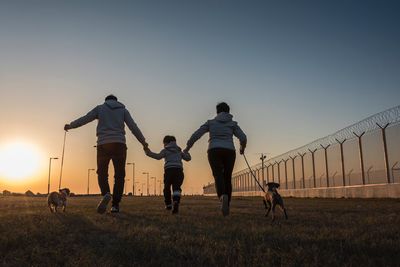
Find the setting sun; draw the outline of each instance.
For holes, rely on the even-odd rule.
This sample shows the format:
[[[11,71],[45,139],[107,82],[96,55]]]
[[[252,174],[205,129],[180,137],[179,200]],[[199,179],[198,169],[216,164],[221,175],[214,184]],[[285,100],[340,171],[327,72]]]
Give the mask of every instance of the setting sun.
[[[34,174],[39,171],[40,165],[40,154],[35,146],[27,143],[21,142],[12,142],[0,146],[0,177],[6,180],[15,182],[16,181],[23,181],[30,178]]]

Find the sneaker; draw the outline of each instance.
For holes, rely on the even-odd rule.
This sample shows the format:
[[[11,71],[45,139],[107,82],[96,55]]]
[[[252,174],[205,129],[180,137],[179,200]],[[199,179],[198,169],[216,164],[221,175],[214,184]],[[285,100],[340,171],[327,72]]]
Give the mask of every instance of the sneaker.
[[[101,214],[104,214],[106,211],[108,203],[109,203],[112,198],[112,197],[110,193],[108,193],[104,195],[102,199],[99,203],[97,207],[97,212]]]
[[[172,214],[177,214],[179,211],[179,202],[175,201],[174,201],[173,205]]]
[[[111,211],[111,213],[119,213],[119,206],[112,206]]]
[[[165,206],[165,209],[168,210],[172,210],[172,204],[169,204]]]
[[[229,215],[229,203],[228,196],[227,194],[223,194],[220,199],[221,201],[221,210],[224,217]]]

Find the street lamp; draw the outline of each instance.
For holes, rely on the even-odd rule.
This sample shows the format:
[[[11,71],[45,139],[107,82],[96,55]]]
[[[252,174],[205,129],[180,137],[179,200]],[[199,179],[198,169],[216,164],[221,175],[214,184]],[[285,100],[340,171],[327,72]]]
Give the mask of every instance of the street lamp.
[[[87,195],[89,195],[89,191],[90,177],[90,173],[91,171],[95,171],[95,169],[88,169],[88,173],[87,188]]]
[[[149,196],[149,172],[144,172],[141,174],[146,175],[147,175],[147,196]]]
[[[126,183],[124,183],[124,195],[126,195]],[[125,182],[131,181],[129,179],[125,179]]]
[[[51,166],[51,161],[54,159],[55,160],[59,159],[56,157],[50,157],[49,160],[49,168],[48,183],[48,196],[50,192],[50,182]]]
[[[137,185],[135,184],[140,184],[140,182],[136,182],[133,184]],[[141,190],[139,189],[138,189],[139,191]]]
[[[146,183],[142,183],[142,189],[141,193],[143,196],[143,187],[145,184]]]
[[[156,177],[151,177],[151,179],[154,179],[154,195],[156,195]]]
[[[160,197],[162,195],[161,188],[161,181],[162,183],[161,179],[157,181],[159,182],[159,187]]]
[[[135,163],[133,162],[129,162],[131,163],[127,163],[127,165],[132,165],[132,182],[133,196],[135,196]]]

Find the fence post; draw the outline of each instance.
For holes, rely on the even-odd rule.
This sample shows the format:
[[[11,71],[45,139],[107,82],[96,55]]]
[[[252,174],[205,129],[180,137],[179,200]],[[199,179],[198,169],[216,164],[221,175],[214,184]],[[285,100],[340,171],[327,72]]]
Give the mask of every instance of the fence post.
[[[312,150],[308,149],[311,153],[312,157],[312,164],[313,176],[313,180],[314,188],[316,188],[316,183],[315,168],[315,155],[314,155],[317,150],[317,149]]]
[[[295,159],[297,156],[292,157],[291,155],[290,157],[292,161],[292,165],[293,177],[293,181],[294,189],[296,189],[296,183],[295,168]]]
[[[287,160],[283,160],[285,167],[285,179],[286,189],[288,189],[288,185],[287,170],[287,161],[290,159],[285,159]]]
[[[277,165],[277,162],[276,162],[272,164],[272,182],[275,182],[275,174],[274,167],[276,163]]]
[[[334,139],[339,143],[340,147],[341,163],[342,176],[343,182],[343,186],[347,185],[346,184],[345,179],[345,173],[344,156],[343,146],[344,142],[348,139],[344,139],[343,141],[339,141],[338,139]]]
[[[325,159],[326,179],[327,187],[329,187],[329,176],[328,159],[327,150],[330,146],[330,144],[326,146],[323,146],[321,143],[321,147],[324,149],[325,155]]]
[[[269,178],[269,167],[272,165],[270,164],[266,166],[267,170],[267,182],[268,184],[270,179]]]
[[[384,152],[384,157],[386,174],[387,182],[390,183],[391,183],[390,176],[389,163],[388,159],[387,144],[386,133],[386,129],[389,125],[391,123],[388,123],[384,126],[382,126],[377,123],[375,124],[381,129],[382,135],[383,144]]]
[[[299,153],[297,154],[301,157],[302,169],[302,177],[303,189],[305,189],[305,177],[304,162],[304,155],[305,157],[306,153],[301,154]]]
[[[275,160],[276,165],[277,163],[278,169],[278,183],[280,184],[281,183],[280,180],[280,165],[281,161],[277,162]]]
[[[359,135],[354,132],[353,133],[358,139],[359,150],[360,164],[361,171],[362,177],[362,182],[364,186],[365,184],[365,177],[364,164],[363,157],[362,140],[362,136],[366,133],[364,132]]]

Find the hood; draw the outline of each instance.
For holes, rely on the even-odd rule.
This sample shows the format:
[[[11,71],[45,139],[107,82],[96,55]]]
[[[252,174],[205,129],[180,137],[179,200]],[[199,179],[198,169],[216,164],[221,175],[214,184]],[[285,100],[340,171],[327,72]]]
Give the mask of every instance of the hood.
[[[165,147],[165,149],[169,150],[167,151],[176,152],[181,152],[181,148],[175,143],[177,142],[172,142],[168,143]]]
[[[215,120],[222,122],[228,122],[232,121],[233,117],[230,113],[222,112],[220,112],[215,118]]]
[[[107,100],[106,102],[105,100],[105,105],[112,109],[126,108],[125,107],[122,103],[121,103],[117,101],[113,100]]]

